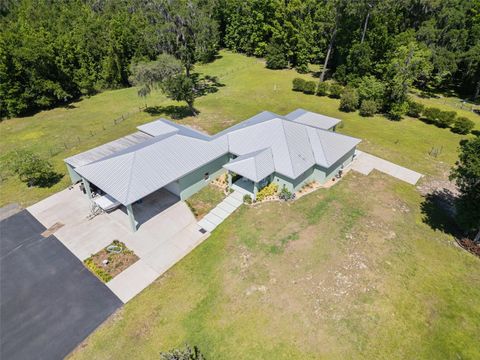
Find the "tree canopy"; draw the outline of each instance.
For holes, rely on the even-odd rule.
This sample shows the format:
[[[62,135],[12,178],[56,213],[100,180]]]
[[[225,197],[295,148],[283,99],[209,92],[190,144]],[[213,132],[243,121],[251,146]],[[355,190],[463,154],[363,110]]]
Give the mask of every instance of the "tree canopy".
[[[220,46],[255,56],[266,56],[270,68],[294,67],[301,72],[307,71],[309,62],[327,66],[322,71],[322,79],[332,76],[345,85],[370,75],[385,83],[385,101],[382,106],[393,114],[405,106],[406,91],[412,84],[426,90],[437,88],[452,89],[472,98],[480,97],[480,0],[358,0],[149,0],[20,0],[1,2],[0,15],[0,116],[16,116],[67,102],[82,95],[88,95],[103,89],[128,86],[132,69],[131,64],[156,60],[160,54],[167,53],[179,60],[188,78],[196,62],[213,60]]]
[[[480,155],[480,136],[474,138],[469,140],[463,140],[460,144],[460,150],[459,159],[451,172],[451,179],[455,180],[460,193],[456,203],[457,215],[457,219],[460,225],[467,231],[476,231],[475,241],[480,243]]]

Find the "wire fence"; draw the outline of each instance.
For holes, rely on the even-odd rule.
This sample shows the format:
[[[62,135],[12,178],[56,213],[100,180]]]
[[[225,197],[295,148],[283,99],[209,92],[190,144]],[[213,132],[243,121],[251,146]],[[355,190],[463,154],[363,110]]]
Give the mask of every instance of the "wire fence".
[[[52,145],[47,147],[45,151],[49,157],[53,157],[61,153],[78,146],[85,142],[91,141],[92,138],[96,136],[100,133],[113,129],[118,125],[122,123],[126,120],[148,108],[146,104],[144,106],[140,106],[138,109],[125,113],[114,119],[109,122],[104,123],[94,129],[90,129],[87,133],[82,135],[78,135],[74,137],[65,138]]]

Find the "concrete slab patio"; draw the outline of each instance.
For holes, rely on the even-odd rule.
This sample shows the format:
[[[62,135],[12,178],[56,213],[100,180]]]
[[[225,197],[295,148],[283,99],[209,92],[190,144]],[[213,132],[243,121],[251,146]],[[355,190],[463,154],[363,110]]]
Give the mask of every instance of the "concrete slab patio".
[[[60,192],[26,209],[47,228],[57,223],[64,225],[55,232],[55,236],[76,256],[82,261],[107,246],[114,240],[121,241],[138,256],[139,260],[106,284],[125,304],[145,288],[209,236],[209,233],[202,233],[193,215],[187,205],[177,197],[165,190],[161,190],[147,197],[140,203],[134,205],[134,212],[139,225],[137,232],[132,232],[127,214],[124,209],[117,209],[109,213],[103,213],[90,220],[86,219],[90,212],[90,201],[76,186]]]
[[[413,185],[415,185],[418,181],[423,175],[419,173],[404,167],[400,166],[388,161],[367,153],[357,150],[356,153],[356,157],[351,166],[352,169],[365,175],[367,175],[374,169],[382,172]]]

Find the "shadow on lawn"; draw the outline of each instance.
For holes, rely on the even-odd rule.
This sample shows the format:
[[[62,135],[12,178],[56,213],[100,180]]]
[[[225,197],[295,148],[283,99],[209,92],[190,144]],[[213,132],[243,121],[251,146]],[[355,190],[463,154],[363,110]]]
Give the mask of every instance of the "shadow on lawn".
[[[170,118],[175,120],[179,120],[189,116],[193,116],[191,109],[187,106],[183,106],[169,105],[167,106],[159,106],[147,107],[144,111],[153,116],[163,115]],[[198,110],[195,110],[196,114],[200,114]]]
[[[422,220],[434,230],[438,230],[454,236],[459,239],[463,234],[454,219],[454,205],[455,195],[450,191],[446,189],[437,190],[425,196],[421,206],[421,212],[423,216]]]

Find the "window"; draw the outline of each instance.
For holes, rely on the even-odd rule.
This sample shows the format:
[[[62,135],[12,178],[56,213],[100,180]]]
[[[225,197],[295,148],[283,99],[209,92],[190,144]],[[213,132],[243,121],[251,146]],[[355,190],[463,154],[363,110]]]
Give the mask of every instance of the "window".
[[[209,174],[207,171],[204,175],[204,180],[207,181],[209,180]]]

